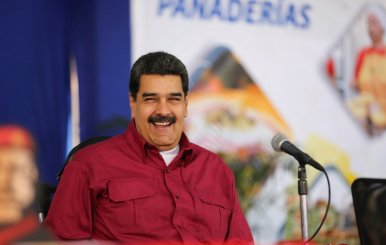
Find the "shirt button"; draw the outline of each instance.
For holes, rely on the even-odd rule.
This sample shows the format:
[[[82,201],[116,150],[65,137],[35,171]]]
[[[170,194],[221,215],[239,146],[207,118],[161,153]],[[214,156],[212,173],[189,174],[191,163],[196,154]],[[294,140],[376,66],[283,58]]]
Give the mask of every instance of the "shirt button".
[[[165,173],[169,173],[170,171],[171,170],[167,168],[165,171],[167,172]]]
[[[177,194],[176,193],[175,197],[177,200],[181,197]]]

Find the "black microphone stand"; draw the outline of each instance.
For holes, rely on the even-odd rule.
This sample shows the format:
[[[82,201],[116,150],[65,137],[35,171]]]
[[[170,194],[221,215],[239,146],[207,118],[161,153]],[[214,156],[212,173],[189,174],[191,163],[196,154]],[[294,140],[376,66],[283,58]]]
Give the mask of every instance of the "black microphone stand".
[[[301,223],[301,230],[303,242],[308,240],[308,230],[307,209],[307,196],[308,192],[306,176],[306,171],[305,164],[301,163],[298,168],[298,193],[300,197],[300,203]]]
[[[308,244],[308,242],[314,238],[320,230],[326,219],[330,205],[331,193],[331,189],[329,179],[327,173],[323,167],[323,166],[314,160],[307,154],[298,149],[297,147],[288,141],[284,135],[278,134],[271,141],[272,146],[275,151],[282,151],[292,156],[299,162],[298,175],[298,193],[300,197],[301,228],[302,237],[304,244]],[[316,169],[323,172],[326,177],[328,185],[328,201],[326,211],[321,223],[315,232],[311,237],[311,239],[308,239],[308,234],[307,211],[307,196],[308,192],[306,176],[306,170],[305,165],[308,164],[312,166]]]

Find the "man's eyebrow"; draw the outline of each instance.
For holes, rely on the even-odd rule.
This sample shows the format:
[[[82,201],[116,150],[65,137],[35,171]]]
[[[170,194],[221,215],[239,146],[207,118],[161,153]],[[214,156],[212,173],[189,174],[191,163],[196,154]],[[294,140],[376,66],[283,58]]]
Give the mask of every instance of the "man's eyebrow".
[[[142,97],[148,97],[155,96],[158,94],[156,93],[144,92],[142,95]]]
[[[142,95],[142,97],[150,97],[157,96],[160,94],[149,92],[144,92]],[[180,92],[173,92],[169,94],[169,96],[174,97],[182,97],[182,93]]]
[[[177,97],[182,97],[182,93],[178,92],[174,93],[170,93],[170,96]]]

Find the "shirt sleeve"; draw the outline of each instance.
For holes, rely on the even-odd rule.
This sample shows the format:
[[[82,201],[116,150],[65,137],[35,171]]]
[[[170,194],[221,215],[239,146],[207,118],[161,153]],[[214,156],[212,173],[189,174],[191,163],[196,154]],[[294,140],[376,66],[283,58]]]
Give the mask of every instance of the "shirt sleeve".
[[[76,240],[91,239],[92,235],[92,198],[88,183],[88,172],[84,165],[80,162],[72,161],[66,167],[53,198],[45,223],[54,233],[59,239],[66,240]]]
[[[231,244],[250,245],[254,244],[253,237],[249,226],[246,220],[243,212],[240,206],[237,193],[234,182],[233,180],[232,189],[232,194],[234,198],[234,203],[233,205],[231,217],[229,222],[228,231],[226,239],[226,245]]]

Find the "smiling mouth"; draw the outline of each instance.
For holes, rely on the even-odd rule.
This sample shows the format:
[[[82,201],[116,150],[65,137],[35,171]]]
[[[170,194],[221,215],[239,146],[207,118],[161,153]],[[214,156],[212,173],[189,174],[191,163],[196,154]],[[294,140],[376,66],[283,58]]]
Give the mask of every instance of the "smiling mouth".
[[[156,122],[152,123],[153,125],[163,127],[169,126],[174,122]]]
[[[149,116],[148,122],[154,125],[155,126],[162,127],[166,127],[171,125],[176,122],[176,117],[172,115],[165,116],[159,115],[155,115],[150,117]]]

